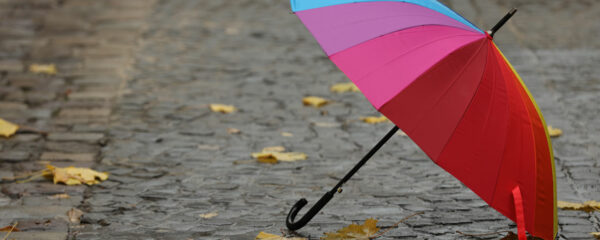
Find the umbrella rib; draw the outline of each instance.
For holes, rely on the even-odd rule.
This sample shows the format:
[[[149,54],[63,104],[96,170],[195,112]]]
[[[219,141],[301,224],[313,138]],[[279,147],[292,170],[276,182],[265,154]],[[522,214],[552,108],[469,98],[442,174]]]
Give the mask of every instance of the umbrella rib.
[[[358,78],[357,81],[362,80],[369,77],[370,75],[387,66],[401,58],[406,55],[422,48],[430,45],[437,42],[448,39],[457,37],[468,36],[472,36],[476,34],[460,34],[458,35],[454,35],[436,39],[432,40],[433,41],[426,42],[399,55],[390,60],[369,72]],[[463,45],[467,45],[475,41],[480,40],[478,39],[477,39]],[[407,29],[402,29],[405,30]],[[401,31],[403,30],[398,30]],[[378,36],[381,37],[383,36]]]
[[[437,98],[437,99],[433,106],[437,106],[441,100],[441,99],[456,82],[459,77],[463,74],[467,67],[468,66],[473,62],[473,60],[478,53],[482,50],[485,45],[486,42],[484,41],[476,52],[476,53],[472,55],[465,65],[461,68],[457,77],[455,77],[451,84],[446,88],[441,96]],[[421,120],[425,117],[423,112],[419,118],[419,121],[415,121],[418,123],[422,122]],[[418,126],[418,124],[414,126],[411,128],[413,129],[407,130],[411,133]],[[417,77],[418,78],[421,76]],[[472,102],[472,97],[471,100]],[[466,112],[466,107],[465,110]],[[463,114],[464,116],[464,111]]]

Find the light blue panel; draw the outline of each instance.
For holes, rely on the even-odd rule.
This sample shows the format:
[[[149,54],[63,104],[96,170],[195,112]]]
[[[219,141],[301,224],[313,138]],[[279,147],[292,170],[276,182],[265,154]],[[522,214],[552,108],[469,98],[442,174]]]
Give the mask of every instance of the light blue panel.
[[[291,0],[292,10],[295,12],[317,8],[336,5],[343,4],[365,2],[379,2],[384,1],[403,2],[410,3],[425,7],[434,10],[454,19],[482,33],[482,31],[467,20],[444,5],[440,3],[436,0]]]

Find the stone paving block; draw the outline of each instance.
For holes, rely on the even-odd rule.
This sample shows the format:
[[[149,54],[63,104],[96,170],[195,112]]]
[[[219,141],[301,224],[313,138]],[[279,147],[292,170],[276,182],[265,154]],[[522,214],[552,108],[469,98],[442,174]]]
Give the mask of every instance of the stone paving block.
[[[12,232],[9,237],[9,239],[22,240],[38,240],[42,239],[47,240],[62,240],[67,239],[68,235],[67,231],[56,232],[44,231],[39,232],[35,232],[31,231],[33,232]]]
[[[20,61],[16,60],[0,60],[0,72],[21,72],[24,70],[24,66],[23,65]]]
[[[60,117],[85,118],[86,118],[109,117],[111,110],[106,108],[100,108],[98,109],[62,109],[59,114]]]
[[[25,104],[17,102],[4,102],[0,101],[0,111],[6,111],[23,110],[27,110],[28,106]]]
[[[41,160],[56,161],[64,160],[68,161],[83,162],[91,162],[95,160],[96,153],[72,153],[50,152],[43,152],[40,158]]]
[[[11,151],[9,152],[0,152],[0,161],[13,162],[20,162],[29,160],[31,156],[31,153],[27,152]]]
[[[12,206],[8,207],[0,207],[0,218],[5,219],[15,219],[22,218],[26,219],[39,218],[47,218],[62,217],[66,217],[66,213],[73,207],[67,206]]]
[[[102,91],[93,92],[89,91],[91,92],[77,92],[69,94],[68,97],[71,100],[108,100],[114,97],[116,93],[114,91],[112,92],[100,92]]]
[[[80,132],[76,133],[70,132],[64,132],[62,133],[49,133],[47,137],[48,140],[57,141],[74,141],[93,142],[97,142],[106,136],[102,133],[84,133]]]

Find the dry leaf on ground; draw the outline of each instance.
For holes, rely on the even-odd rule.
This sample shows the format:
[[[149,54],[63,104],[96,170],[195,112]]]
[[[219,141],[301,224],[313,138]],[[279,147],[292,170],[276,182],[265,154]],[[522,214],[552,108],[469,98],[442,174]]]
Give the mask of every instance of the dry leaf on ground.
[[[296,237],[292,238],[288,238],[281,236],[273,234],[262,232],[260,232],[255,238],[255,239],[260,240],[308,240],[305,238],[298,238]]]
[[[284,152],[285,148],[282,146],[274,146],[268,147],[263,148],[262,152],[252,153],[251,156],[259,161],[259,162],[275,164],[279,161],[285,161],[289,162],[301,160],[306,160],[307,157],[306,154],[299,152]]]
[[[349,83],[338,83],[331,86],[330,91],[333,92],[337,93],[352,92],[359,92],[359,90],[357,86],[353,83],[351,82],[347,82]]]
[[[218,214],[217,212],[212,212],[210,213],[200,214],[200,217],[204,219],[208,219],[213,218],[219,215]]]
[[[596,201],[587,201],[583,203],[576,203],[564,201],[557,201],[557,207],[566,210],[579,210],[587,212],[590,212],[600,210],[600,202]]]
[[[16,232],[20,232],[20,230],[14,226],[17,226],[15,225],[10,225],[0,228],[0,232],[11,232],[9,231]]]
[[[360,118],[363,122],[371,124],[381,123],[385,122],[389,122],[388,118],[382,115],[383,116],[378,117],[372,116],[366,117],[362,117]]]
[[[376,235],[376,234],[380,229],[376,226],[377,220],[370,218],[366,220],[365,219],[365,223],[361,225],[353,224],[341,229],[334,233],[330,232],[331,233],[325,233],[325,237],[320,238],[326,240],[333,240],[354,239],[369,240]]]
[[[561,129],[557,128],[553,128],[552,126],[548,125],[547,127],[548,133],[550,137],[557,137],[562,135],[563,131]]]
[[[329,103],[329,100],[319,97],[313,96],[303,97],[302,101],[305,106],[310,106],[318,108],[323,106]]]
[[[108,178],[108,173],[104,172],[98,172],[88,168],[78,168],[70,166],[71,167],[61,168],[50,165],[47,165],[47,169],[45,170],[43,174],[45,177],[52,178],[54,183],[63,183],[67,185],[75,185],[84,184],[91,185],[100,183]]]
[[[65,193],[62,194],[57,194],[47,197],[50,199],[69,199],[70,197],[71,196]]]
[[[80,223],[80,218],[83,214],[84,213],[80,210],[76,208],[72,208],[66,213],[69,220],[69,222],[74,223]]]
[[[211,111],[215,112],[226,113],[231,113],[237,110],[233,105],[217,104],[210,104],[209,106],[211,110]]]
[[[590,234],[597,239],[600,239],[600,232],[591,232]]]
[[[19,126],[17,125],[0,118],[0,136],[5,137],[9,137],[13,135],[19,128]]]
[[[241,133],[241,130],[234,128],[228,128],[227,130],[228,134],[237,134]]]
[[[57,69],[55,65],[53,64],[33,64],[29,66],[29,71],[33,73],[44,74],[53,75],[57,74]]]

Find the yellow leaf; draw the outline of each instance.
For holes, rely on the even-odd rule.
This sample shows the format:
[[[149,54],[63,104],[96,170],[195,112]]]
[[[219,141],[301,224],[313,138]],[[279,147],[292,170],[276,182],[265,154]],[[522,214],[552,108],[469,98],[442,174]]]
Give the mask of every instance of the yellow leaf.
[[[338,83],[331,86],[330,91],[333,92],[337,93],[352,92],[359,92],[359,90],[357,86],[353,83],[351,82],[347,82],[349,83]]]
[[[368,240],[375,236],[375,235],[380,229],[376,227],[377,220],[371,218],[367,219],[363,225],[351,224],[346,227],[341,229],[334,233],[325,233],[326,236],[320,239],[327,240],[336,240],[351,239],[355,239]]]
[[[0,136],[7,137],[9,137],[13,135],[19,128],[19,126],[10,122],[3,120],[5,119],[0,118]]]
[[[552,137],[557,137],[562,135],[563,131],[561,129],[557,128],[553,128],[552,126],[548,125],[547,127],[549,136]]]
[[[88,168],[78,168],[70,166],[71,167],[61,168],[50,165],[47,165],[47,169],[50,171],[44,175],[53,177],[53,183],[63,183],[67,185],[75,185],[84,184],[91,185],[100,183],[108,178],[108,173],[104,172],[98,172]]]
[[[323,98],[314,96],[309,96],[302,99],[303,104],[307,106],[310,106],[318,108],[323,106],[329,103],[329,101]]]
[[[233,105],[217,104],[210,104],[209,106],[211,110],[211,111],[215,112],[226,113],[231,113],[237,110]]]
[[[67,213],[68,218],[70,223],[78,223],[80,222],[80,218],[83,214],[84,213],[80,210],[76,208],[71,208]]]
[[[29,66],[29,71],[33,73],[44,74],[53,75],[57,74],[57,69],[55,65],[53,64],[33,64]]]
[[[70,197],[71,196],[65,193],[62,194],[57,194],[47,197],[50,199],[69,199]]]
[[[579,210],[587,212],[591,212],[593,211],[600,210],[600,202],[596,201],[587,201],[583,203],[576,203],[564,201],[557,201],[557,207],[566,210]]]
[[[386,117],[382,115],[383,116],[377,117],[373,116],[365,117],[361,117],[361,120],[365,122],[365,123],[374,124],[379,123],[386,122],[390,121]]]
[[[308,240],[305,238],[285,238],[287,237],[280,236],[273,234],[262,232],[261,232],[256,236],[255,240]]]
[[[290,162],[300,160],[306,160],[307,157],[306,154],[299,152],[280,152],[282,153],[274,152],[276,153],[272,153],[272,154],[275,158],[276,159],[280,161]]]
[[[263,148],[262,152],[283,152],[285,151],[285,147],[281,146],[270,146],[272,147],[267,147]]]
[[[200,214],[200,217],[204,219],[208,219],[218,216],[218,213],[216,212],[210,212],[212,213]]]
[[[591,232],[590,234],[597,239],[600,239],[600,232]]]
[[[241,133],[241,130],[234,128],[228,128],[227,130],[228,134],[237,134]]]
[[[264,148],[262,152],[253,153],[251,154],[253,158],[262,163],[267,163],[274,164],[279,162],[277,161],[282,161],[289,162],[301,160],[306,160],[307,157],[306,154],[299,152],[284,152],[285,148],[282,146],[276,146],[272,147],[268,147]]]

